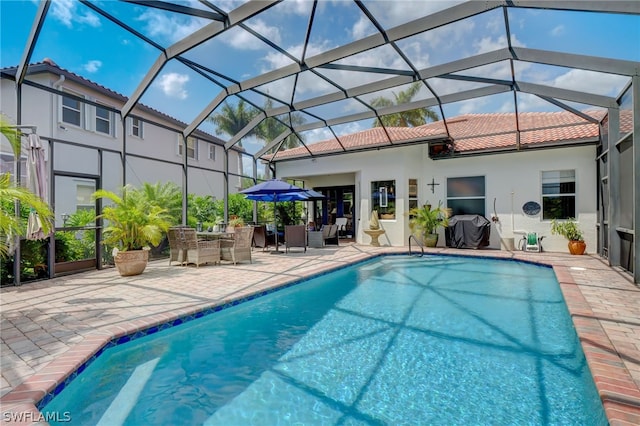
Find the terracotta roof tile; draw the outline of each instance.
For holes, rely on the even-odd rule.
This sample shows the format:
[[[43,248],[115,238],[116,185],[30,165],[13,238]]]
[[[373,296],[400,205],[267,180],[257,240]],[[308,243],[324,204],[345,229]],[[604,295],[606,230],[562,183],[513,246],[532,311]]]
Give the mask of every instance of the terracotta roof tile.
[[[456,152],[499,150],[511,147],[515,148],[517,143],[516,134],[517,127],[514,113],[489,113],[485,114],[467,114],[452,118],[446,121]],[[519,114],[520,139],[521,145],[550,144],[561,144],[595,139],[599,137],[599,126],[567,111],[559,112],[528,112]],[[382,128],[374,128],[339,137],[340,142],[346,151],[397,143],[426,140],[440,137],[444,140],[448,140],[443,121],[438,121],[417,127],[407,128],[388,127],[386,134]],[[314,154],[324,154],[343,150],[337,140],[333,139],[308,144],[309,150]],[[303,146],[281,151],[277,154],[274,160],[307,156],[309,152]],[[605,116],[605,110],[593,110],[584,112],[599,121]],[[623,126],[628,120],[622,119]]]

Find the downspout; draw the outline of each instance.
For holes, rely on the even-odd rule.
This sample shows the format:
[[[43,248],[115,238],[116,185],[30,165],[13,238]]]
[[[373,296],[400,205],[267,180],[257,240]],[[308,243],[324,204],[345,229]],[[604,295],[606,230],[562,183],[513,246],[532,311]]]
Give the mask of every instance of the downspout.
[[[51,109],[53,116],[51,121],[51,125],[50,134],[53,138],[54,134],[54,129],[58,126],[54,124],[59,122],[57,117],[58,109],[56,103],[56,95],[52,93],[51,96]],[[52,87],[58,91],[66,79],[64,75],[60,75],[58,80],[53,83]]]

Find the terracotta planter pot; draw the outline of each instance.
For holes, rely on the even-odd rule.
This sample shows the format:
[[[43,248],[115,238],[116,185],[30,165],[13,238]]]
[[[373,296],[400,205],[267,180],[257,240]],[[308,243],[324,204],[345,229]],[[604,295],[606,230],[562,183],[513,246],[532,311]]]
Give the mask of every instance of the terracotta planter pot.
[[[142,274],[145,269],[148,262],[149,250],[133,250],[131,251],[125,251],[119,252],[114,258],[114,262],[121,276],[132,276]]]
[[[569,250],[572,255],[583,255],[586,249],[586,243],[583,241],[578,241],[574,240],[568,242],[568,246]]]

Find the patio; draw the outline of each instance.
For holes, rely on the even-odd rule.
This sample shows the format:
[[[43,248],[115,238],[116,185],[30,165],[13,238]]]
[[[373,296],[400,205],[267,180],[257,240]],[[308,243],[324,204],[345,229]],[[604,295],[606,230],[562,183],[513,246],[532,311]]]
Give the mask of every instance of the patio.
[[[143,275],[123,278],[113,269],[83,273],[1,290],[2,322],[2,412],[33,413],[22,418],[26,421],[38,419],[34,404],[110,339],[217,305],[384,253],[407,253],[407,247],[375,247],[353,244],[344,244],[338,247],[328,247],[276,256],[254,249],[252,265],[246,262],[234,266],[226,262],[221,266],[190,267],[168,266],[168,260],[152,261]],[[633,284],[630,275],[610,268],[597,255],[573,256],[557,253],[532,253],[486,250],[459,250],[437,248],[428,252],[521,259],[553,265],[611,424],[616,425],[640,424],[640,289]],[[7,416],[3,414],[3,422],[7,424]]]

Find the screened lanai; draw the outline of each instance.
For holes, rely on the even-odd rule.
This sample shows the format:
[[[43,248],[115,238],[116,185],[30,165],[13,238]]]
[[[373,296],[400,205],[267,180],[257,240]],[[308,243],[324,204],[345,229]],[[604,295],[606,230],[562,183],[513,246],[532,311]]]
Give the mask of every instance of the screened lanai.
[[[119,175],[103,179],[127,183],[135,178],[134,158],[154,161],[153,145],[144,153],[128,151],[126,119],[154,122],[140,108],[159,112],[176,120],[170,127],[185,142],[196,133],[207,143],[224,147],[225,163],[211,168],[225,194],[278,174],[278,162],[417,144],[446,145],[449,157],[465,155],[450,124],[465,113],[505,113],[514,117],[504,129],[481,128],[477,136],[505,139],[500,149],[521,150],[531,132],[551,125],[524,119],[522,113],[568,111],[577,122],[599,124],[598,156],[593,159],[598,172],[598,253],[616,267],[624,258],[637,283],[640,279],[639,244],[633,234],[640,220],[639,171],[640,157],[634,136],[639,131],[640,5],[637,1],[580,2],[572,1],[203,1],[135,1],[101,2],[2,2],[2,80],[12,81],[16,96],[2,102],[2,112],[13,118],[17,125],[30,125],[34,114],[27,109],[27,89],[62,95],[62,89],[37,79],[34,71],[44,58],[51,58],[62,69],[122,95],[122,103],[108,106],[122,129],[110,149],[120,163]],[[399,123],[393,119],[400,113],[421,115],[425,110],[438,128],[428,135],[407,133],[397,137],[396,127],[415,127],[410,121]],[[187,150],[182,150],[183,161],[177,163],[185,196],[208,169],[190,163]],[[376,126],[380,132],[375,144],[344,144],[346,137]],[[73,143],[68,146],[91,147],[92,143],[62,135],[47,134],[49,143]],[[76,95],[75,100],[84,105],[96,105],[96,100]],[[230,154],[239,156],[239,168],[230,167]],[[233,125],[210,117],[229,117],[232,111]]]

